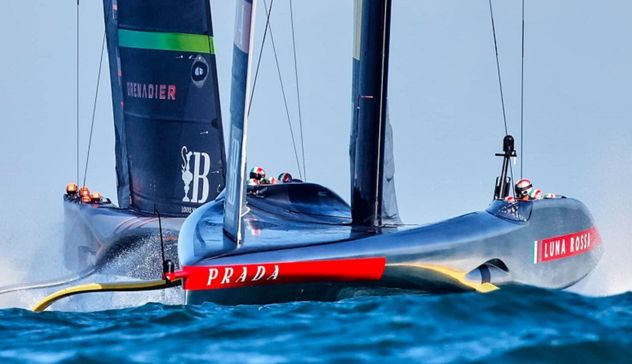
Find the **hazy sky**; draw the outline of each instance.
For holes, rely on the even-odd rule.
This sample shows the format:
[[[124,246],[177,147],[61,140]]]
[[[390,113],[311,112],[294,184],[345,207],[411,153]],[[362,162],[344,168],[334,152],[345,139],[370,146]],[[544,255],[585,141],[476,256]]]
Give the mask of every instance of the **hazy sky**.
[[[632,82],[632,2],[626,0],[594,1],[562,1],[526,0],[525,117],[525,175],[546,192],[559,193],[581,199],[592,210],[610,249],[596,279],[607,279],[613,290],[632,288],[626,281],[632,270],[623,266],[632,259],[631,197],[628,181],[632,180],[632,107],[630,86]],[[487,0],[393,0],[389,109],[395,140],[396,179],[400,210],[407,223],[427,223],[486,207],[492,197],[493,183],[502,162],[492,154],[500,150],[503,128]],[[75,74],[76,0],[25,0],[3,4],[0,26],[2,53],[0,60],[0,169],[3,174],[0,195],[4,208],[0,216],[0,231],[4,232],[7,253],[19,244],[20,258],[45,255],[60,243],[62,227],[61,196],[66,183],[75,179]],[[308,180],[327,185],[349,200],[348,139],[351,114],[350,90],[353,19],[353,1],[294,1],[294,10]],[[297,173],[272,52],[269,46],[264,49],[262,67],[254,99],[249,132],[249,165],[260,165],[275,174],[285,170]],[[510,133],[519,139],[520,55],[520,1],[493,1]],[[85,158],[103,27],[102,2],[82,0],[80,7],[80,88],[81,158]],[[93,146],[87,185],[110,196],[115,196],[112,114],[108,75],[104,72],[97,105]],[[226,134],[234,10],[233,1],[215,0],[212,7],[222,106]],[[276,0],[271,22],[294,123],[297,119],[292,60],[288,0]],[[259,1],[259,37],[264,27],[263,5]]]

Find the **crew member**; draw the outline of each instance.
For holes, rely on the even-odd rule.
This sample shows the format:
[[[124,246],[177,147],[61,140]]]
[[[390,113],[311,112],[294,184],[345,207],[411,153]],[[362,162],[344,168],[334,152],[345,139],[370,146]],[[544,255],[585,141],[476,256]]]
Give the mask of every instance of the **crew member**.
[[[265,178],[261,181],[261,184],[272,185],[277,183],[277,179],[273,176],[269,176],[271,177]]]
[[[279,173],[278,180],[281,183],[292,183],[293,181],[293,179],[290,173],[285,172],[280,174]]]
[[[265,170],[261,167],[254,167],[250,170],[249,177],[251,179],[255,179],[260,182],[266,177],[266,175]]]
[[[532,188],[529,190],[528,197],[531,200],[539,200],[543,198],[543,194],[541,190],[537,188]]]
[[[518,200],[527,201],[529,200],[529,193],[531,189],[534,189],[530,180],[525,178],[521,178],[515,185],[515,193],[516,197]]]

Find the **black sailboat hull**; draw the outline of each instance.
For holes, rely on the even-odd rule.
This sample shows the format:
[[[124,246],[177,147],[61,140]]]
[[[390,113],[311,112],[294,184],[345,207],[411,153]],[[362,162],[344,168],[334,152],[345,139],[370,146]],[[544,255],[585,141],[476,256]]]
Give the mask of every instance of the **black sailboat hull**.
[[[118,207],[108,202],[82,203],[76,185],[64,198],[65,234],[64,250],[66,267],[73,273],[107,269],[106,273],[144,279],[153,279],[162,275],[162,266],[158,212],[163,215],[162,222],[166,257],[177,263],[176,244],[179,228],[187,215],[206,202],[214,199],[224,187],[226,163],[210,2],[203,0],[169,1],[145,1],[103,0],[105,27],[109,60],[114,122]]]
[[[245,225],[249,227],[244,244],[238,247],[225,239],[221,231],[221,200],[209,204],[190,216],[183,226],[178,242],[181,266],[200,267],[229,267],[238,272],[241,267],[261,265],[280,264],[279,279],[263,282],[253,282],[252,286],[231,287],[238,274],[225,281],[227,289],[215,286],[208,289],[187,290],[187,303],[211,301],[222,304],[259,304],[300,300],[335,300],[359,295],[401,292],[441,293],[468,290],[485,291],[489,288],[510,284],[522,284],[551,289],[561,289],[572,285],[591,273],[604,251],[591,215],[581,202],[568,198],[547,199],[511,204],[495,200],[487,210],[468,214],[434,224],[410,228],[393,227],[375,230],[350,226],[341,214],[343,202],[336,200],[332,192],[317,184],[271,186],[262,196],[249,198],[250,212],[244,217]],[[283,263],[349,260],[384,257],[383,273],[377,280],[357,281],[319,281],[283,283]],[[331,219],[315,222],[312,211],[319,211]],[[317,196],[328,195],[319,201]]]
[[[108,274],[143,279],[154,279],[161,276],[162,269],[159,222],[155,215],[144,214],[131,209],[119,208],[109,203],[82,203],[76,198],[64,196],[64,260],[66,269],[72,272],[100,271]],[[177,236],[184,217],[162,217],[163,235],[166,256],[177,263]]]

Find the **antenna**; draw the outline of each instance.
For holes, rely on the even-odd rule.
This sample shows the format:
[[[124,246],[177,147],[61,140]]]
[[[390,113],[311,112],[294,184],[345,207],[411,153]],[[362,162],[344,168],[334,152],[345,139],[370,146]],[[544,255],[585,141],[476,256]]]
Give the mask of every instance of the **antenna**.
[[[512,182],[510,177],[508,175],[508,169],[511,157],[516,157],[516,153],[514,143],[514,138],[510,135],[506,135],[503,139],[503,153],[496,153],[495,155],[503,158],[503,163],[501,171],[501,175],[497,177],[494,192],[494,199],[503,199],[509,195],[510,191],[510,187]]]

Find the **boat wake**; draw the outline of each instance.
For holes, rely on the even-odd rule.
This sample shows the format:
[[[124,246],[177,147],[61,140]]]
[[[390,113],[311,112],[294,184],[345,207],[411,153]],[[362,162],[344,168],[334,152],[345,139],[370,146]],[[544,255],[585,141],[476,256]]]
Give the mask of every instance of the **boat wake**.
[[[632,291],[632,266],[628,263],[632,261],[632,252],[630,248],[632,245],[632,228],[629,223],[632,219],[632,216],[627,216],[625,211],[617,211],[614,209],[608,218],[599,220],[601,234],[606,247],[605,253],[595,270],[589,277],[575,286],[570,288],[571,291],[585,295],[598,296],[606,296],[619,294]],[[623,205],[619,209],[624,210]]]
[[[96,272],[96,269],[89,269],[75,275],[67,277],[63,277],[56,279],[37,282],[33,282],[20,284],[14,284],[0,287],[0,295],[13,292],[30,290],[37,289],[59,287],[72,283],[79,281],[90,276]]]
[[[127,281],[138,279],[110,274],[109,272],[120,271],[119,267],[139,265],[150,266],[156,264],[156,274],[150,273],[141,279],[155,279],[160,275],[159,264],[161,258],[152,241],[138,245],[135,249],[128,249],[111,261],[98,269],[91,269],[71,276],[65,269],[56,267],[62,267],[61,258],[53,257],[42,264],[36,261],[36,255],[18,257],[17,251],[5,254],[0,263],[12,275],[5,275],[0,278],[0,308],[19,308],[30,309],[33,305],[44,297],[58,290],[74,285],[97,282],[102,283],[109,283]],[[96,311],[125,308],[143,305],[147,303],[154,302],[170,305],[182,304],[184,300],[184,295],[180,286],[158,291],[126,292],[108,292],[75,296],[61,301],[52,306],[52,310],[75,312]],[[40,280],[44,277],[56,277],[48,280]],[[38,244],[30,241],[31,247]]]
[[[632,169],[622,167],[629,165],[629,153],[612,153],[611,150],[629,150],[628,141],[614,135],[608,135],[604,140],[608,140],[608,148],[599,148],[586,157],[593,170],[585,184],[577,193],[588,197],[586,201],[590,206],[594,206],[593,213],[605,246],[605,253],[595,270],[588,278],[573,288],[574,292],[586,295],[601,296],[613,295],[632,291],[632,264],[632,234],[632,195],[628,193],[629,187],[628,183],[632,178]],[[613,133],[609,129],[604,132]]]

